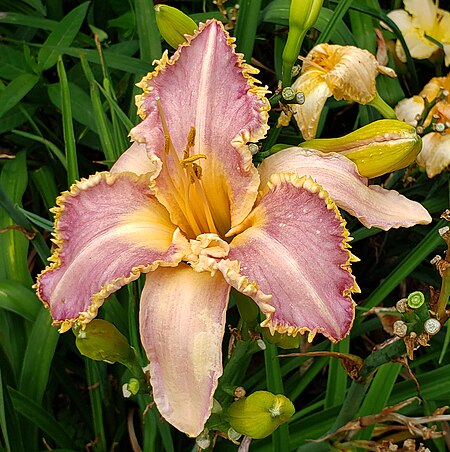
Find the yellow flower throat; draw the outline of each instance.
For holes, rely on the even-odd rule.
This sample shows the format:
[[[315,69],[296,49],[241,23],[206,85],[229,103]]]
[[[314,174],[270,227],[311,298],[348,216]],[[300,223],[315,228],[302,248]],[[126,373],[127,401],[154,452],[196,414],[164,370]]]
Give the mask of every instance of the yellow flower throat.
[[[172,183],[173,194],[179,207],[185,218],[187,224],[192,231],[184,231],[190,236],[193,232],[194,238],[203,233],[218,233],[212,214],[211,208],[209,203],[201,180],[202,176],[202,167],[196,162],[207,157],[205,154],[200,154],[190,155],[191,149],[194,147],[196,131],[192,126],[188,134],[186,147],[183,152],[183,159],[180,160],[172,142],[163,110],[160,99],[157,97],[156,102],[160,117],[165,139],[164,148],[162,155],[162,159],[163,167],[169,168],[168,159],[176,163],[170,167],[175,169],[174,174],[167,172]]]

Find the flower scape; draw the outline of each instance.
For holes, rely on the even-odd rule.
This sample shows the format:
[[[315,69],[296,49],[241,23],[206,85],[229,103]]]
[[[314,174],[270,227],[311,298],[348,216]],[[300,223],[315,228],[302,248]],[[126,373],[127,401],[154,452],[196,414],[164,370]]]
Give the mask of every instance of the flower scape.
[[[359,173],[356,164],[340,153],[293,147],[277,152],[255,167],[248,144],[260,141],[268,131],[268,90],[253,78],[258,71],[243,61],[242,55],[235,52],[234,41],[219,21],[209,20],[188,37],[170,59],[165,52],[154,70],[138,83],[143,93],[136,98],[141,122],[129,132],[133,143],[108,172],[100,172],[78,182],[58,197],[55,212],[54,252],[49,266],[39,275],[36,286],[38,295],[63,333],[76,324],[83,326],[95,318],[100,307],[108,296],[145,273],[145,285],[140,298],[140,336],[149,361],[153,397],[159,411],[167,421],[190,436],[200,435],[211,412],[215,390],[222,372],[222,343],[225,327],[225,316],[231,287],[254,300],[265,317],[262,323],[272,333],[307,334],[310,342],[318,332],[335,343],[348,335],[356,312],[352,294],[360,290],[351,272],[351,263],[359,260],[350,252],[350,237],[339,209],[347,211],[367,227],[387,229],[430,223],[431,217],[421,205],[393,191],[371,184]]]

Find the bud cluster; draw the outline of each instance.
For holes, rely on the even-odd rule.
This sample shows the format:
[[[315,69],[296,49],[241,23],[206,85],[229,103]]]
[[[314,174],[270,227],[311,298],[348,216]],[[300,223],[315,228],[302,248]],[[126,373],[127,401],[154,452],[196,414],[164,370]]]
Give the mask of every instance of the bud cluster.
[[[418,290],[409,294],[408,298],[401,299],[396,304],[396,310],[401,314],[401,318],[393,323],[393,333],[404,340],[409,358],[412,359],[414,350],[418,345],[427,346],[429,339],[440,331],[441,327],[441,323],[433,315],[423,293]]]

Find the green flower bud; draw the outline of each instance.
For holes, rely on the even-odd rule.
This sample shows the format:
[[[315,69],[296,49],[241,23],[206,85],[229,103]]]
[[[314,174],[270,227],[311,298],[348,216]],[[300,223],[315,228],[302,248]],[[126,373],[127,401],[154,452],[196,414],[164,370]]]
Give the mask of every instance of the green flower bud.
[[[351,133],[339,138],[321,139],[313,139],[300,144],[300,147],[313,149],[325,152],[337,152],[344,155],[356,164],[361,175],[370,178],[376,177],[405,167],[412,163],[420,151],[422,146],[421,138],[417,134],[415,128],[399,120],[383,119],[371,123]]]
[[[295,409],[291,401],[283,395],[275,395],[266,391],[257,391],[247,397],[240,399],[232,403],[228,409],[228,419],[232,428],[242,434],[257,439],[263,438],[271,434],[280,425],[288,421],[294,413]]]
[[[292,0],[290,5],[289,20],[289,29],[288,38],[282,56],[283,82],[283,86],[289,86],[292,76],[292,68],[298,57],[303,40],[308,30],[315,24],[322,6],[323,0]]]
[[[154,5],[157,26],[164,40],[172,47],[176,49],[178,46],[186,41],[185,34],[192,35],[194,31],[198,28],[197,24],[188,16],[176,8],[165,5]]]
[[[123,364],[128,367],[133,366],[136,360],[134,349],[130,347],[127,340],[113,324],[101,319],[94,319],[83,329],[79,327],[74,327],[73,329],[76,336],[76,345],[81,354],[94,360],[103,361],[110,363],[118,362]]]

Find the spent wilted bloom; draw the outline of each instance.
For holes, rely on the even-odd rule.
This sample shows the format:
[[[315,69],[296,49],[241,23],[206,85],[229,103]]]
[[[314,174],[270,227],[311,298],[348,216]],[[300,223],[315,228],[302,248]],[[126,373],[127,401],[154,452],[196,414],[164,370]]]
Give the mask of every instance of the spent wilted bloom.
[[[388,13],[388,17],[395,22],[402,33],[410,53],[413,58],[420,59],[427,59],[442,48],[445,55],[445,63],[448,67],[450,63],[450,13],[438,7],[438,2],[436,3],[432,0],[404,0],[404,10],[394,10]],[[406,55],[400,41],[396,41],[396,53],[399,59],[404,62],[406,61]]]
[[[253,77],[258,71],[245,63],[242,56],[234,51],[234,43],[220,22],[212,20],[202,25],[169,59],[166,52],[153,71],[139,83],[144,92],[137,100],[142,122],[131,130],[132,146],[123,154],[110,171],[97,173],[76,183],[56,200],[54,241],[56,246],[49,266],[38,276],[37,293],[63,332],[75,324],[85,325],[95,317],[99,308],[110,294],[144,274],[146,278],[140,301],[140,336],[148,358],[153,398],[162,416],[175,427],[191,436],[200,435],[212,410],[214,393],[222,370],[222,346],[229,295],[232,287],[253,299],[266,317],[262,324],[272,331],[294,335],[307,333],[310,340],[319,332],[335,343],[348,334],[354,318],[354,303],[351,296],[358,288],[350,268],[355,258],[349,250],[349,235],[337,204],[357,216],[365,225],[387,228],[430,222],[429,213],[420,205],[392,191],[369,185],[345,156],[295,148],[288,149],[265,160],[258,170],[253,164],[249,143],[258,141],[266,135],[269,105],[265,88],[258,85]]]
[[[291,114],[281,113],[279,125],[288,125],[292,112],[305,141],[315,137],[321,112],[328,97],[334,96],[336,100],[347,100],[363,104],[369,104],[380,100],[376,87],[376,78],[379,73],[395,78],[395,72],[390,68],[380,65],[372,54],[366,50],[351,46],[345,46],[325,44],[319,44],[311,50],[304,59],[301,74],[291,87],[297,92],[303,92],[306,101],[302,104],[290,104]]]
[[[450,165],[450,75],[444,77],[435,77],[430,80],[419,95],[400,101],[395,108],[398,118],[414,126],[419,126],[421,133],[425,133],[422,138],[423,146],[421,151],[417,157],[417,163],[426,169],[427,175],[431,178],[439,174]]]

